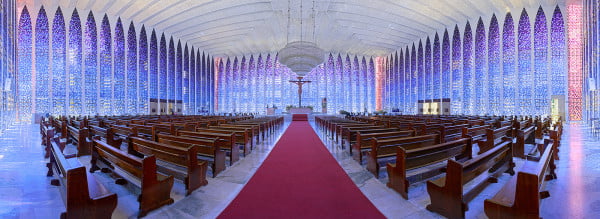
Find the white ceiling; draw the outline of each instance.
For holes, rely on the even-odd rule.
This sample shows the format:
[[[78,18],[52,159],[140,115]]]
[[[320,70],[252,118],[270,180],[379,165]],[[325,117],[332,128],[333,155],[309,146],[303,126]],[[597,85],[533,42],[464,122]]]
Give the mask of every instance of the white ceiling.
[[[367,55],[386,55],[410,43],[442,31],[446,28],[452,28],[457,24],[464,26],[467,20],[474,22],[481,16],[487,21],[495,13],[500,20],[508,12],[519,13],[524,8],[535,9],[542,5],[548,14],[557,4],[563,6],[565,0],[272,0],[98,0],[17,0],[20,9],[25,5],[34,10],[42,5],[48,8],[62,6],[63,12],[71,14],[65,9],[76,8],[81,11],[93,10],[96,15],[106,13],[111,17],[121,17],[126,25],[130,20],[137,24],[143,24],[178,38],[217,56],[234,56],[244,54],[252,54],[279,51],[288,41],[299,40],[301,29],[303,39],[313,41],[325,51]]]

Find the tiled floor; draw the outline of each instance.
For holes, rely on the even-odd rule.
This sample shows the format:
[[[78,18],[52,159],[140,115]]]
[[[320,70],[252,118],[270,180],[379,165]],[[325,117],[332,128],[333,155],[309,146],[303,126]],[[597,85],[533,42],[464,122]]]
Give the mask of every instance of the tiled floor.
[[[38,126],[34,125],[18,125],[8,130],[0,136],[0,218],[57,218],[64,209],[61,196],[57,188],[50,185],[50,178],[46,176],[46,168]],[[600,213],[600,157],[600,141],[590,133],[589,127],[579,124],[569,124],[565,130],[559,154],[561,159],[557,162],[557,173],[558,179],[547,182],[546,188],[552,196],[542,201],[542,218],[596,218]],[[186,197],[182,182],[176,182],[172,193],[175,203],[150,213],[147,218],[214,218],[221,212],[243,187],[266,157],[282,133],[283,129],[258,146],[256,150],[214,178],[209,178],[209,184]],[[365,195],[389,218],[441,218],[437,214],[424,210],[429,201],[424,182],[417,183],[409,188],[409,201],[402,199],[400,195],[385,186],[387,179],[386,175],[376,179],[348,155],[347,151],[317,131],[332,154]],[[119,202],[112,218],[136,218],[138,204],[134,195],[124,187],[115,185],[112,179],[101,173],[95,173],[110,190],[118,194]],[[483,200],[492,197],[511,176],[505,175],[499,178],[499,183],[488,186],[479,196],[469,203],[469,210],[466,214],[468,218],[485,218],[483,211]],[[81,157],[81,162],[85,164],[89,163],[89,157]],[[522,161],[516,160],[518,170]]]

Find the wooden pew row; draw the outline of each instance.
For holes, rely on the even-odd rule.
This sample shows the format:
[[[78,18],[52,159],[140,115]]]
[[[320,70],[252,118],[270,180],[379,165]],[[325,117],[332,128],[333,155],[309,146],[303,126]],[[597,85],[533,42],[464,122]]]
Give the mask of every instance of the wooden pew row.
[[[415,137],[415,130],[407,130],[405,131],[371,132],[366,131],[362,132],[358,132],[356,138],[356,142],[350,148],[350,152],[355,160],[362,164],[364,154],[368,151],[372,149],[373,139],[377,139],[382,140],[387,139],[409,137]]]
[[[243,152],[244,156],[248,155],[250,152],[252,148],[252,144],[251,143],[252,141],[250,131],[249,129],[245,129],[231,128],[230,129],[224,128],[210,128],[206,129],[200,128],[196,128],[196,132],[214,133],[229,134],[234,134],[234,143],[242,147]],[[233,147],[232,150],[233,152]]]
[[[376,133],[395,132],[400,130],[396,128],[347,128],[344,130],[346,137],[342,140],[342,148],[344,148],[344,139],[349,143],[349,152],[351,156],[356,150],[352,147],[360,148],[354,145],[358,143],[359,145],[362,143],[357,142],[359,133],[363,135],[367,134]],[[414,131],[410,130],[406,132],[410,132],[414,133]],[[361,140],[365,140],[364,138]]]
[[[67,144],[72,144],[76,146],[77,148],[77,156],[91,155],[91,140],[90,142],[88,138],[89,136],[89,129],[87,128],[76,128],[72,126],[67,126]]]
[[[102,128],[98,126],[90,125],[88,131],[89,129],[89,138],[90,144],[95,137],[99,137],[102,141],[106,142],[107,144],[120,149],[123,141],[123,139],[116,137],[114,133],[112,128]]]
[[[397,151],[396,147],[402,147],[409,150],[433,145],[441,143],[440,136],[441,135],[435,134],[431,135],[427,135],[411,137],[392,138],[384,139],[380,140],[376,138],[372,138],[371,150],[367,152],[367,170],[374,174],[375,178],[379,178],[379,171],[381,166],[380,161],[382,161],[385,163],[389,161],[394,161],[389,159],[395,158]]]
[[[170,196],[170,192],[173,186],[174,180],[174,176],[167,176],[157,172],[156,156],[147,156],[143,158],[137,157],[112,146],[96,138],[93,141],[94,145],[91,163],[92,164],[91,173],[100,169],[98,161],[102,158],[110,163],[112,168],[117,169],[127,175],[136,179],[126,178],[118,172],[112,172],[121,176],[117,183],[124,183],[129,182],[140,188],[140,195],[138,196],[139,208],[139,212],[138,217],[142,217],[153,210],[166,205],[172,204],[174,201]]]
[[[236,143],[236,134],[232,132],[197,132],[181,131],[177,131],[176,136],[186,137],[198,139],[218,139],[224,141],[224,144],[220,146],[221,149],[228,151],[229,158],[230,162],[230,165],[232,165],[239,160],[239,148]]]
[[[554,172],[555,167],[553,155],[556,148],[553,141],[548,139],[541,147],[545,148],[541,156],[538,161],[526,161],[520,171],[509,180],[495,196],[484,201],[484,209],[486,216],[491,219],[502,218],[540,218],[540,201],[550,195],[547,191],[543,191],[543,182],[552,179],[556,179],[556,175]]]
[[[485,126],[478,126],[467,128],[469,127],[464,127],[462,130],[462,137],[465,138],[472,138],[474,143],[479,141],[481,140],[485,140],[486,138],[487,129],[488,129],[492,128],[488,125],[483,125]]]
[[[535,144],[535,127],[533,126],[528,126],[530,127],[521,130],[517,130],[516,133],[516,143],[513,148],[513,156],[525,159],[526,155],[529,154],[531,153],[529,152],[526,154],[525,151],[525,144]],[[534,150],[537,147],[533,147]]]
[[[61,213],[61,218],[96,218],[100,219],[105,218],[111,218],[113,212],[117,205],[117,195],[108,191],[92,174],[87,172],[84,166],[80,163],[76,157],[65,157],[60,147],[54,142],[51,145],[51,152],[48,176],[54,176],[58,179],[51,181],[54,186],[60,186],[60,190],[63,195],[63,200],[65,204],[66,212]]]
[[[478,154],[481,154],[486,152],[502,142],[504,137],[512,136],[513,131],[513,127],[502,127],[504,128],[494,129],[487,129],[486,132],[486,136],[484,140],[480,140],[476,141],[477,144],[479,148],[479,150]]]
[[[183,147],[177,145],[165,144],[147,140],[136,137],[130,137],[129,145],[128,149],[130,154],[134,154],[134,151],[142,154],[146,156],[155,156],[160,161],[168,163],[168,165],[158,165],[158,171],[174,177],[183,181],[186,188],[186,195],[188,195],[198,188],[207,184],[206,176],[208,161],[198,160],[197,155],[202,150],[199,145],[194,145]]]
[[[394,163],[387,163],[387,171],[389,179],[387,186],[401,194],[404,199],[408,199],[408,189],[410,184],[416,182],[435,176],[442,173],[443,173],[444,167],[430,168],[429,170],[408,176],[407,171],[434,165],[452,158],[456,160],[470,159],[472,156],[472,142],[471,138],[464,138],[440,144],[408,150],[402,147],[397,147],[396,162]]]
[[[512,139],[504,138],[501,143],[484,153],[464,162],[459,162],[452,160],[448,160],[445,176],[435,180],[427,181],[427,191],[430,197],[431,204],[427,206],[427,210],[438,213],[448,218],[465,218],[465,213],[468,209],[468,202],[471,200],[490,183],[497,183],[497,176],[505,172],[514,175],[514,163],[512,159]],[[473,188],[469,191],[464,191],[463,185],[477,179],[478,181],[473,181]],[[490,172],[491,177],[483,179],[477,177],[484,172]]]
[[[161,143],[184,148],[188,148],[192,146],[198,146],[197,155],[203,160],[210,162],[212,171],[212,176],[215,177],[226,168],[225,165],[225,152],[220,148],[227,147],[228,142],[222,139],[217,138],[211,139],[192,138],[188,137],[175,136],[171,135],[159,134],[158,137],[158,142]]]

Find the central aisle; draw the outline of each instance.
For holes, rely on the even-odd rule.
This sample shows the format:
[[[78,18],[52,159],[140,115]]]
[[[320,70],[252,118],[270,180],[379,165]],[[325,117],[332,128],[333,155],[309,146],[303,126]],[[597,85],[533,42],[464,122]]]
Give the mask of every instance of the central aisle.
[[[293,121],[255,174],[237,196],[221,214],[218,218],[357,218],[384,218],[383,214],[367,199],[340,166],[325,147],[310,125],[307,121]]]

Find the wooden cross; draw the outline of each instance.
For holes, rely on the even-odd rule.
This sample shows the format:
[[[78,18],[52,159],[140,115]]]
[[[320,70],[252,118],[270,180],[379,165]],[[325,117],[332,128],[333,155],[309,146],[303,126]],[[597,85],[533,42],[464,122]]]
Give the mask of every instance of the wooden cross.
[[[303,84],[313,82],[311,81],[303,81],[302,78],[304,77],[298,77],[298,80],[290,80],[289,82],[293,83],[297,85],[298,85],[298,100],[299,102],[298,107],[300,108],[302,107],[301,103],[302,97],[302,88]]]

